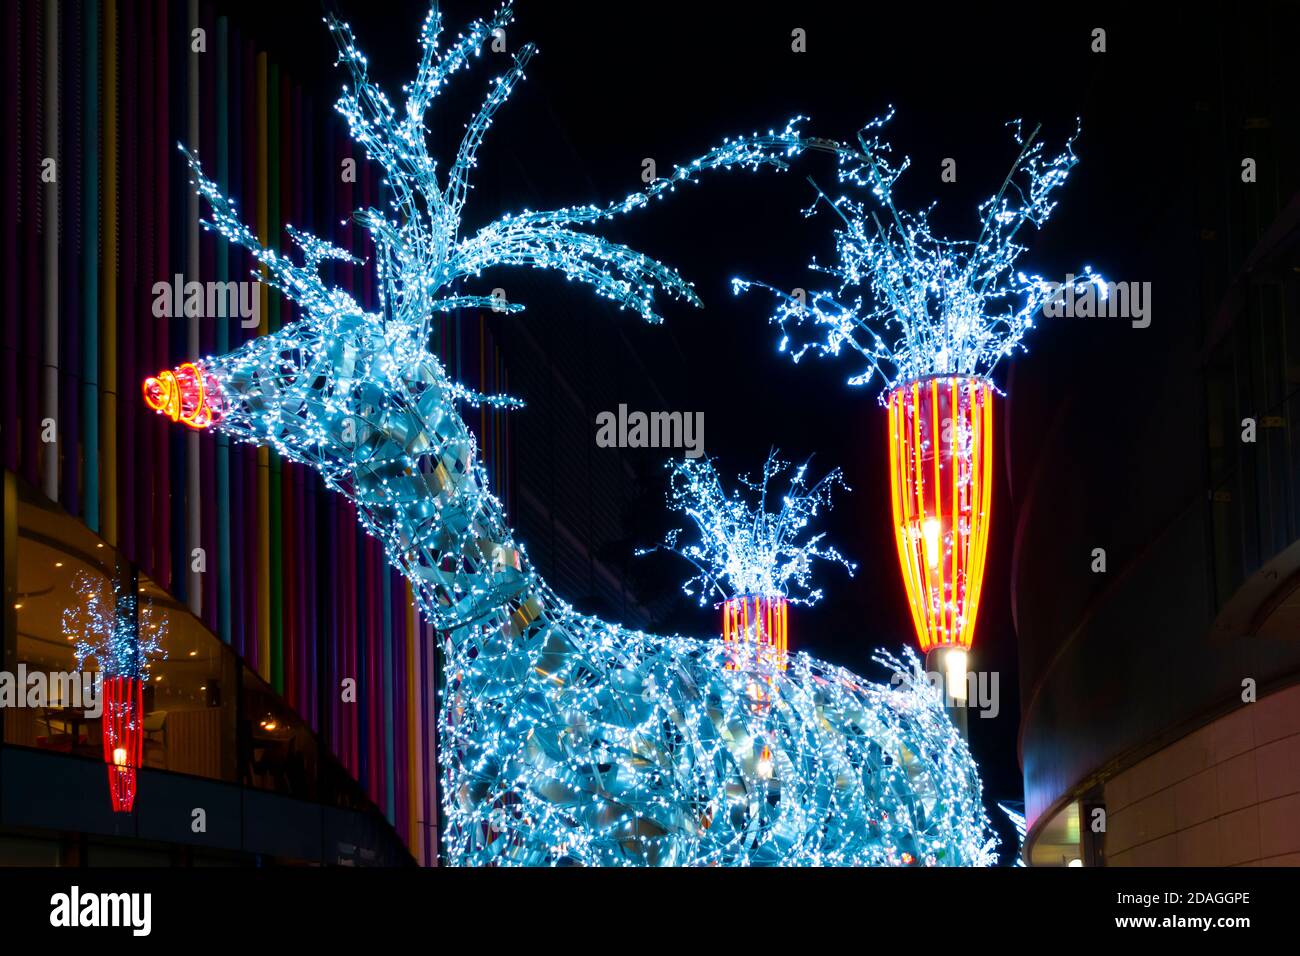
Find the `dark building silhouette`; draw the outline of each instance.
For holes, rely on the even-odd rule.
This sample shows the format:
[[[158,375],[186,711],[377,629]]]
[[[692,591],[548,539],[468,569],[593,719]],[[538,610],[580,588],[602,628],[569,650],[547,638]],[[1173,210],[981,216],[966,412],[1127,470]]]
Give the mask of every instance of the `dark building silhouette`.
[[[1172,23],[1165,108],[1140,86],[1130,90],[1133,132],[1124,155],[1103,158],[1112,205],[1127,205],[1135,228],[1114,240],[1122,279],[1152,282],[1152,324],[1138,329],[1122,318],[1061,320],[1035,361],[1017,364],[1009,389],[1009,472],[1017,515],[1012,584],[1022,683],[1021,756],[1030,829],[1024,854],[1033,865],[1295,865],[1300,862],[1300,191],[1300,128],[1292,88],[1296,12],[1278,5],[1236,15]],[[1105,573],[1095,571],[1099,548],[1105,550]]]

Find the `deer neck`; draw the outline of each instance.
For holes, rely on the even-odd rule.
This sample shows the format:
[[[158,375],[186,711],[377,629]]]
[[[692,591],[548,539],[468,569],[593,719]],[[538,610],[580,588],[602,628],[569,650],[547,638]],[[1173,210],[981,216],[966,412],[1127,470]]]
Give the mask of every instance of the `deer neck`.
[[[284,457],[318,468],[328,486],[353,500],[364,528],[383,543],[390,562],[410,581],[418,607],[429,622],[458,641],[472,627],[495,626],[541,600],[541,587],[506,521],[502,506],[490,490],[474,436],[459,413],[457,397],[437,357],[423,348],[394,356],[393,344],[374,326],[346,338],[296,331],[291,339],[272,334],[215,362],[212,368],[230,410],[218,427],[239,439],[274,446]]]
[[[535,589],[534,575],[508,524],[501,504],[491,491],[474,436],[456,407],[436,359],[430,355],[427,363],[390,393],[383,413],[366,415],[366,428],[357,433],[365,447],[353,460],[344,491],[357,503],[367,529],[385,543],[389,559],[411,582],[418,604],[431,624],[458,639],[467,628],[486,625],[517,609]]]

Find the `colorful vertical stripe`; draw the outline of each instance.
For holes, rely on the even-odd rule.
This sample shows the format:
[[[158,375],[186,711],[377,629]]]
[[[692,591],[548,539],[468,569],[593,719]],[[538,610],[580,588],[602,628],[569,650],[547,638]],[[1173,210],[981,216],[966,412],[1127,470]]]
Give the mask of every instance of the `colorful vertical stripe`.
[[[238,318],[156,316],[156,290],[180,282],[246,280],[252,257],[195,228],[194,208],[178,140],[195,144],[209,173],[240,203],[262,241],[279,246],[287,222],[317,230],[363,258],[372,252],[347,213],[386,201],[379,173],[356,153],[331,105],[289,74],[241,9],[209,0],[177,4],[164,0],[18,0],[3,12],[5,68],[11,92],[0,108],[19,142],[1,158],[8,181],[0,230],[0,260],[14,281],[3,283],[0,349],[1,455],[5,466],[45,492],[198,614],[199,620],[272,684],[364,787],[423,864],[437,860],[436,723],[437,636],[416,614],[409,584],[388,566],[378,543],[360,531],[352,505],[324,488],[315,472],[217,436],[188,436],[145,411],[138,389],[143,376],[205,353],[222,353],[298,318],[290,304],[260,287],[258,328],[244,328]],[[509,377],[493,334],[494,316],[438,320],[434,343],[448,367],[486,391],[508,391]],[[511,506],[510,437],[506,413],[486,410],[472,422],[496,493]],[[373,309],[379,300],[372,270],[333,261],[324,267],[329,280],[352,287],[358,300]],[[38,426],[51,409],[57,412],[58,444],[43,449]],[[57,183],[41,185],[41,161],[51,147],[57,148]],[[190,571],[194,547],[203,548],[206,572]],[[191,52],[192,29],[204,30],[205,52]],[[356,182],[341,177],[345,159],[356,159]],[[355,698],[343,699],[344,681],[356,681]]]

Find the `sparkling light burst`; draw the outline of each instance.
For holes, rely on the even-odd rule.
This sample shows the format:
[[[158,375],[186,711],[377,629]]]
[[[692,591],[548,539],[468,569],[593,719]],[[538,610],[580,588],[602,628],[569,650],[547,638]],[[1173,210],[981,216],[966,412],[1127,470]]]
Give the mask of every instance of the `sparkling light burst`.
[[[805,146],[795,128],[732,140],[619,203],[508,215],[462,238],[459,229],[476,152],[494,114],[521,76],[532,48],[521,50],[472,120],[444,179],[426,149],[423,116],[442,86],[510,16],[506,8],[441,49],[436,6],[421,30],[421,64],[400,114],[367,78],[365,61],[345,24],[329,22],[354,83],[338,102],[355,138],[385,170],[393,217],[371,209],[357,215],[375,243],[383,306],[368,313],[346,291],[322,283],[319,263],[347,255],[324,241],[290,229],[304,256],[301,265],[264,247],[237,218],[234,206],[192,162],[197,188],[211,206],[211,228],[253,253],[265,270],[258,276],[298,305],[301,319],[224,356],[198,362],[213,427],[319,469],[328,485],[355,503],[360,521],[409,581],[422,616],[438,629],[444,656],[439,716],[443,846],[452,864],[988,864],[993,850],[975,765],[913,659],[899,687],[882,687],[800,654],[777,680],[771,705],[756,709],[743,675],[723,671],[719,643],[655,637],[582,615],[555,595],[536,574],[489,488],[474,436],[456,410],[460,403],[518,404],[479,394],[452,379],[427,344],[434,314],[498,303],[461,287],[491,265],[554,269],[656,322],[656,290],[699,304],[689,284],[669,267],[580,229],[638,208],[709,169],[783,165]]]
[[[824,532],[804,538],[810,523],[823,507],[829,509],[832,493],[837,486],[848,490],[838,467],[810,486],[807,477],[808,462],[793,469],[784,495],[769,487],[773,479],[791,468],[772,451],[765,462],[760,480],[740,476],[741,487],[729,492],[723,486],[711,459],[685,460],[670,463],[669,506],[694,522],[697,541],[681,543],[682,529],[670,531],[660,548],[639,550],[638,555],[661,548],[677,554],[695,566],[697,573],[683,584],[683,591],[704,605],[710,593],[723,600],[742,595],[780,596],[795,604],[813,605],[823,597],[820,589],[811,588],[811,569],[815,559],[841,564],[852,574],[856,566],[824,542]]]
[[[988,376],[999,362],[1019,348],[1042,306],[1061,292],[1060,284],[1014,269],[1025,248],[1016,238],[1026,223],[1040,228],[1055,210],[1054,191],[1065,183],[1077,160],[1073,149],[1079,126],[1059,154],[1047,159],[1037,128],[1026,137],[1019,119],[1008,124],[1020,150],[999,191],[978,206],[979,232],[974,240],[936,236],[928,220],[936,202],[915,213],[897,208],[893,189],[911,160],[895,161],[891,147],[878,132],[893,117],[893,109],[858,132],[858,147],[836,145],[838,182],[871,193],[865,201],[844,194],[832,200],[820,189],[805,215],[812,215],[823,202],[835,212],[843,225],[835,230],[837,263],[810,267],[836,280],[834,291],[785,292],[761,282],[732,279],[736,294],[756,286],[768,289],[781,299],[770,321],[782,327],[780,347],[798,361],[808,352],[834,357],[847,347],[866,360],[866,368],[848,381],[862,386],[879,377],[887,391],[900,384],[933,375]],[[1073,285],[1078,293],[1095,283],[1104,293],[1106,283],[1086,265]]]
[[[64,635],[75,639],[74,654],[79,670],[93,656],[105,681],[116,677],[148,679],[150,657],[166,657],[162,642],[168,631],[166,618],[155,614],[151,603],[139,602],[136,594],[118,580],[113,581],[110,600],[107,583],[101,578],[80,571],[74,579],[73,588],[80,601],[62,611],[62,623]],[[137,603],[139,611],[137,628]]]

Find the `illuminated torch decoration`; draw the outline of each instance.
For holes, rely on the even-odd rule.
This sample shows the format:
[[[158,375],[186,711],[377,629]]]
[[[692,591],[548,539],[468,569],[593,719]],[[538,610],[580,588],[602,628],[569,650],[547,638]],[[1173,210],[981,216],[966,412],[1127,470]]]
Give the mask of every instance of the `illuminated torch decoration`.
[[[993,408],[991,384],[976,377],[943,376],[901,384],[887,394],[891,499],[897,549],[915,628],[923,653],[942,646],[970,650],[987,551],[992,482]]]
[[[143,686],[148,677],[148,664],[150,656],[164,656],[161,644],[167,630],[165,618],[156,619],[149,604],[138,605],[136,592],[119,580],[113,582],[111,601],[106,594],[107,582],[82,572],[74,579],[74,589],[81,601],[63,611],[62,622],[65,635],[77,641],[73,650],[80,670],[91,657],[97,662],[102,682],[102,740],[113,812],[132,812],[137,788],[137,770],[142,765],[143,743]]]
[[[722,598],[723,639],[728,649],[726,669],[755,671],[769,675],[788,666],[788,604],[813,605],[823,594],[811,586],[811,567],[814,559],[839,563],[852,574],[856,566],[824,542],[824,532],[803,539],[812,519],[829,506],[834,487],[846,487],[838,468],[810,486],[806,477],[807,463],[793,470],[779,510],[768,510],[777,493],[768,491],[772,480],[791,467],[771,453],[767,457],[760,480],[742,476],[739,480],[744,490],[726,491],[710,459],[686,460],[670,463],[669,506],[696,524],[698,542],[681,544],[682,529],[674,529],[657,548],[639,550],[639,555],[663,548],[689,560],[698,572],[684,583],[682,590],[703,605],[711,595]]]
[[[804,215],[812,215],[824,201],[843,223],[836,231],[837,265],[811,265],[837,282],[835,291],[787,293],[762,283],[733,279],[737,294],[759,285],[781,299],[771,321],[783,329],[780,348],[798,362],[808,351],[832,357],[849,348],[867,360],[865,369],[848,380],[851,386],[883,381],[881,403],[887,407],[890,481],[896,547],[921,650],[945,650],[949,672],[964,675],[953,687],[965,686],[965,653],[972,644],[988,545],[994,429],[992,372],[1001,360],[1019,349],[1040,308],[1064,294],[1063,285],[1013,269],[1025,247],[1015,238],[1026,222],[1041,228],[1056,206],[1051,197],[1078,161],[1073,149],[1078,127],[1057,156],[1045,158],[1037,128],[1026,137],[1018,120],[1009,124],[1020,151],[999,191],[979,206],[980,232],[974,241],[936,237],[928,220],[932,205],[914,214],[896,207],[892,189],[911,161],[896,162],[878,132],[893,116],[892,110],[857,133],[858,146],[835,145],[839,184],[869,191],[872,199],[830,198],[820,190]],[[1072,281],[1076,294],[1093,284],[1104,297],[1105,281],[1086,265]]]
[[[747,595],[731,597],[723,602],[723,641],[732,649],[732,656],[726,667],[730,669],[739,669],[745,660],[754,660],[762,666],[785,670],[787,666],[788,640],[788,600],[782,595]]]
[[[143,734],[142,727],[143,703],[143,682],[140,678],[116,677],[103,680],[103,751],[108,770],[110,796],[113,812],[130,812],[133,807],[137,785],[136,770],[142,763]]]

